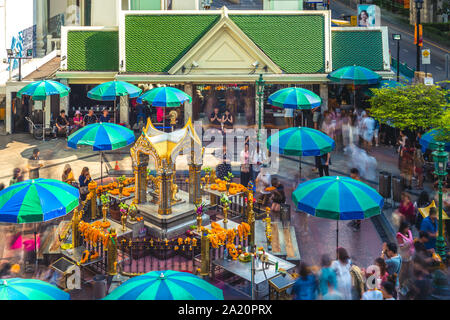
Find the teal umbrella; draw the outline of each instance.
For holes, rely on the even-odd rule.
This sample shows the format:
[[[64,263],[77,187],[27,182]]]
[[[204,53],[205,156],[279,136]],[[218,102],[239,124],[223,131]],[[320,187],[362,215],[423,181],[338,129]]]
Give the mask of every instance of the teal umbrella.
[[[392,80],[382,80],[374,87],[372,87],[377,89],[384,88],[398,88],[405,87],[405,85],[399,82]],[[370,88],[363,93],[367,94],[369,96],[373,96],[374,94],[372,90],[371,89],[373,88]]]
[[[60,97],[64,97],[68,95],[70,91],[70,88],[56,81],[50,80],[39,80],[31,83],[25,86],[25,87],[18,91],[17,96],[19,99],[23,96],[29,96],[32,100],[39,101],[43,101],[43,139],[45,142],[45,101],[47,96],[54,95],[59,95]]]
[[[367,68],[360,66],[353,65],[355,66],[348,66],[342,67],[334,71],[327,75],[327,78],[335,82],[346,84],[353,84],[354,97],[353,101],[355,108],[356,100],[356,85],[368,85],[377,84],[381,80],[381,76],[375,72]]]
[[[300,184],[292,194],[292,199],[297,209],[317,217],[335,220],[360,220],[370,218],[381,213],[384,203],[384,199],[376,190],[364,183],[348,177],[334,176],[326,176],[307,181]],[[337,245],[338,243],[338,224],[337,222]]]
[[[347,83],[357,85],[377,84],[381,80],[381,76],[375,72],[367,68],[360,66],[348,66],[342,67],[328,74],[327,78],[335,82],[343,83]]]
[[[102,300],[222,300],[224,299],[222,290],[214,286],[197,276],[190,273],[168,270],[164,271],[153,271],[130,279],[114,290]]]
[[[90,90],[87,95],[91,99],[103,101],[114,101],[114,123],[116,118],[116,98],[122,96],[127,96],[127,95],[131,98],[137,97],[141,94],[142,90],[136,86],[123,81],[114,80],[99,85]]]
[[[70,300],[70,294],[46,282],[40,280],[34,279],[10,278],[8,279],[0,279],[0,300]]]
[[[279,90],[272,94],[268,97],[268,101],[271,105],[282,108],[297,109],[307,110],[308,109],[312,109],[321,105],[322,101],[318,95],[311,91],[303,88],[292,87],[290,88],[286,88]]]
[[[322,132],[311,128],[303,127],[294,127],[282,130],[270,136],[267,140],[267,147],[272,152],[277,152],[281,154],[293,156],[320,156],[332,151],[335,146],[334,140]],[[301,160],[300,158],[299,170],[301,175]]]
[[[146,92],[141,96],[137,100],[138,103],[142,103],[144,101],[155,107],[177,107],[187,101],[191,102],[192,98],[188,95],[182,91],[176,88],[170,87],[158,87],[150,90]]]
[[[112,123],[94,123],[86,126],[70,135],[67,142],[68,146],[76,150],[78,145],[87,145],[92,146],[94,151],[100,151],[101,173],[101,181],[102,183],[103,161],[102,152],[106,150],[115,150],[132,144],[135,140],[134,132],[126,127]]]

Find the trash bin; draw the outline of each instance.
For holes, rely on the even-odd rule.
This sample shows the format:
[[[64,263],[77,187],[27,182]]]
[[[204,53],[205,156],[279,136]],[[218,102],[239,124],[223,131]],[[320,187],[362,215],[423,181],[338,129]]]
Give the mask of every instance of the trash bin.
[[[283,226],[284,226],[290,223],[291,214],[290,213],[290,205],[286,204],[281,204],[280,209],[280,218],[282,222]]]
[[[380,171],[382,172],[379,172],[379,192],[382,197],[386,199],[390,199],[391,197],[391,187],[392,175],[388,172],[384,171]]]
[[[401,202],[401,193],[403,192],[403,188],[402,179],[400,176],[393,176],[392,179],[392,191],[393,201],[396,202]]]
[[[106,296],[107,290],[106,291],[107,285],[106,276],[100,274],[93,277],[93,298],[94,300],[98,300],[103,298]]]

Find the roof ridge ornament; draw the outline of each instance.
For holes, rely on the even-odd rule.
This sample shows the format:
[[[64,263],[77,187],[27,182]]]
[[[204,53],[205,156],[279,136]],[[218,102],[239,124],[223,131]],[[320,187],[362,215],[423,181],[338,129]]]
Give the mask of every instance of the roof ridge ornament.
[[[224,5],[221,9],[222,13],[221,12],[222,18],[228,18],[228,13],[229,9],[225,6]]]

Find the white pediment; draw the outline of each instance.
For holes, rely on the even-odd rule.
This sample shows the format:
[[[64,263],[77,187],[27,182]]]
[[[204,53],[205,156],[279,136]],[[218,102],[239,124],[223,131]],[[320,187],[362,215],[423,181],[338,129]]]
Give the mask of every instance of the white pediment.
[[[227,17],[223,17],[212,29],[205,34],[193,48],[169,70],[169,74],[240,74],[259,73],[263,72],[263,68],[267,66],[267,73],[282,73],[281,69],[266,56],[264,52],[251,41],[245,33],[240,29]],[[255,70],[255,62],[257,62],[257,67]]]

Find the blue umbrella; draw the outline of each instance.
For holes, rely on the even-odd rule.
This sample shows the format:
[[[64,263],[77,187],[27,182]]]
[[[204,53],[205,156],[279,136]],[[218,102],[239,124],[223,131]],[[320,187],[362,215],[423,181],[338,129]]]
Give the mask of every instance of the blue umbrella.
[[[277,150],[281,154],[295,156],[320,156],[332,151],[335,147],[335,143],[333,139],[320,131],[311,128],[303,127],[295,127],[282,130],[270,136],[267,140],[268,149],[273,152]],[[299,164],[299,173],[301,176],[301,158]]]
[[[189,273],[167,270],[165,271],[153,271],[130,279],[110,293],[104,300],[223,300],[223,291],[197,276]]]
[[[445,142],[445,151],[450,152],[450,141],[439,141],[435,138],[442,134],[441,130],[433,129],[424,134],[420,139],[419,142],[422,147],[422,152],[426,152],[426,149],[435,150],[437,145],[435,144],[438,142]]]
[[[114,80],[99,85],[90,90],[87,95],[91,99],[103,101],[114,101],[114,121],[115,123],[116,109],[116,98],[119,96],[127,96],[127,95],[131,98],[137,97],[141,94],[142,90],[136,86],[123,81],[118,81]]]
[[[141,96],[137,100],[138,103],[142,103],[144,101],[155,107],[177,107],[187,101],[192,101],[191,97],[182,91],[176,88],[170,87],[158,87],[150,90],[146,92]]]
[[[0,280],[0,300],[70,300],[70,294],[46,282],[36,279],[9,278]]]
[[[102,151],[113,150],[132,144],[134,142],[135,138],[133,131],[121,125],[110,123],[94,123],[86,126],[70,135],[67,143],[69,147],[76,149],[78,145],[88,145],[92,146],[94,151],[100,151],[101,173],[101,182],[103,169],[102,162]]]
[[[329,219],[336,220],[337,228],[336,246],[338,246],[339,229],[338,224],[338,220],[350,220],[370,218],[381,213],[384,203],[384,199],[376,190],[364,183],[348,177],[332,176],[325,176],[302,183],[297,188],[292,194],[292,199],[297,209],[318,217]]]

